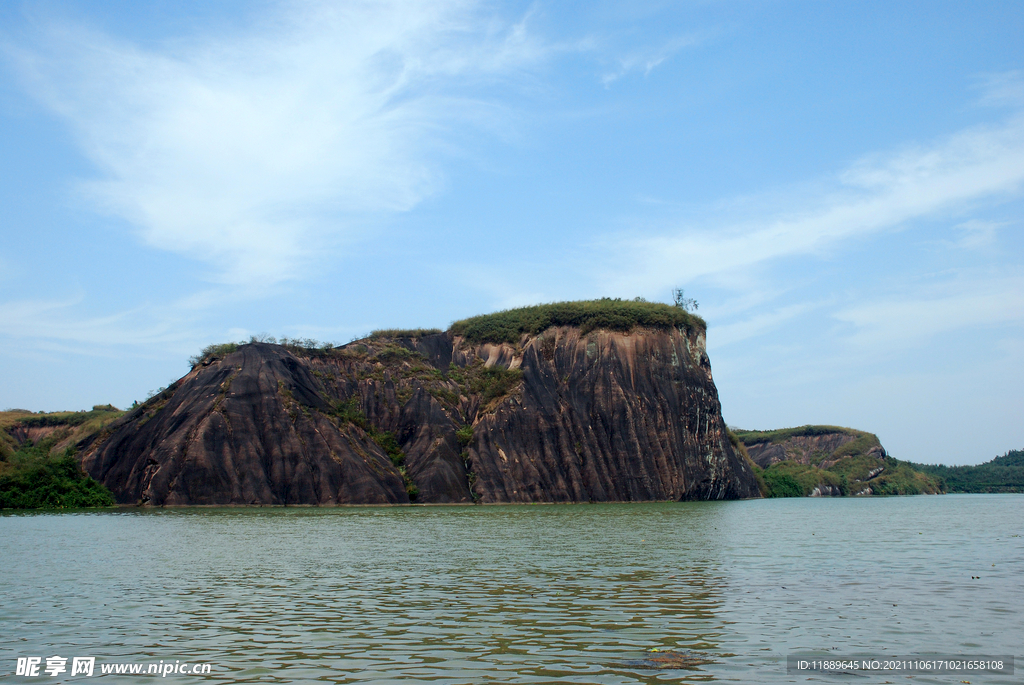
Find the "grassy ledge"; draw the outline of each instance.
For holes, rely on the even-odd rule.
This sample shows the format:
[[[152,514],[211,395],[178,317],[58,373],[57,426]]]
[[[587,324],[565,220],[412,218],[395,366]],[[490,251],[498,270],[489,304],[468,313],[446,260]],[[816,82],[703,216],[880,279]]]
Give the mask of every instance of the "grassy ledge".
[[[415,329],[380,329],[372,331],[366,339],[373,341],[384,339],[413,338],[419,338],[444,332],[437,328],[417,328]]]
[[[472,343],[517,343],[523,334],[535,335],[553,326],[577,326],[584,334],[596,329],[605,329],[628,332],[636,328],[651,328],[664,330],[675,328],[686,330],[707,328],[703,319],[676,306],[646,301],[642,299],[630,300],[605,298],[598,300],[563,302],[517,308],[455,321],[448,330]]]
[[[794,437],[809,437],[839,433],[856,436],[867,435],[866,433],[845,427],[825,425],[807,425],[799,427],[770,430],[763,431],[734,429],[734,435],[745,445],[764,443],[778,444]]]

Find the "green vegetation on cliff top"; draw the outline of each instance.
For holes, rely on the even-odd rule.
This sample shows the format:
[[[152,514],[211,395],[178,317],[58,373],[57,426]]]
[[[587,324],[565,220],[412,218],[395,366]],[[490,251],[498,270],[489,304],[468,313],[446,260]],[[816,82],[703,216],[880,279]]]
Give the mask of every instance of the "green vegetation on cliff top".
[[[380,329],[372,331],[367,339],[372,340],[402,338],[420,338],[426,336],[439,334],[443,332],[440,328],[417,328],[415,329]]]
[[[908,463],[889,457],[846,457],[829,467],[823,468],[794,461],[785,461],[773,464],[766,469],[757,468],[766,486],[762,494],[767,497],[809,496],[817,488],[820,492],[828,488],[844,496],[861,494],[888,495],[936,494],[943,492],[941,480],[916,470]],[[871,475],[874,470],[880,470],[879,474]]]
[[[705,329],[706,325],[703,319],[676,306],[637,299],[627,300],[606,298],[598,300],[563,302],[517,308],[455,321],[448,330],[472,343],[517,343],[523,334],[535,335],[553,326],[577,326],[584,334],[599,328],[626,332],[639,328],[668,329],[672,328]]]
[[[54,453],[61,452],[67,447],[99,432],[110,423],[125,413],[110,405],[96,405],[90,411],[36,413],[17,409],[0,412],[0,473],[3,473],[3,465],[19,447],[14,435],[18,430],[35,429],[46,429],[48,443]]]
[[[628,332],[636,328],[706,330],[706,323],[702,318],[680,306],[645,301],[642,297],[631,300],[605,298],[595,300],[558,302],[510,309],[460,320],[453,323],[448,331],[472,343],[517,343],[523,334],[536,335],[553,326],[577,326],[584,334],[600,328]],[[334,348],[332,344],[310,339],[277,338],[262,334],[245,341],[209,345],[188,360],[193,367],[234,352],[246,344],[259,343],[281,344],[294,352],[309,355],[322,355]],[[363,340],[374,341],[404,338],[419,338],[444,332],[436,328],[417,328],[413,329],[377,329]]]
[[[731,429],[737,438],[745,444],[750,445],[761,443],[767,443],[778,444],[794,437],[816,436],[840,433],[851,435],[867,435],[866,433],[845,427],[826,425],[806,425],[798,427],[760,431],[754,430]]]

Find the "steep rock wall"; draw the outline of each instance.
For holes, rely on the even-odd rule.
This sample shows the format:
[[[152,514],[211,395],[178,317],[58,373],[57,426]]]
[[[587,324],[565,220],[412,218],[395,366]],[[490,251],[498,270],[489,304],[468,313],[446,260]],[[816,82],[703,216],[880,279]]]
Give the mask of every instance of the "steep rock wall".
[[[628,333],[560,327],[522,338],[518,344],[470,344],[448,332],[415,338],[367,339],[330,351],[314,352],[256,343],[198,366],[171,388],[118,421],[94,443],[83,446],[83,467],[127,504],[306,504],[403,503],[413,494],[419,502],[515,502],[628,501],[757,497],[755,478],[746,462],[735,454],[727,438],[701,330],[638,330]],[[385,450],[391,437],[403,455]]]
[[[487,351],[495,363],[507,356],[523,370],[523,387],[519,394],[476,419],[470,453],[480,495],[487,501],[516,502],[543,501],[623,501],[731,498],[757,496],[750,467],[732,451],[727,437],[701,331],[688,336],[676,330],[625,334],[600,330],[582,336],[577,328],[554,328],[524,342],[520,358],[510,348]]]

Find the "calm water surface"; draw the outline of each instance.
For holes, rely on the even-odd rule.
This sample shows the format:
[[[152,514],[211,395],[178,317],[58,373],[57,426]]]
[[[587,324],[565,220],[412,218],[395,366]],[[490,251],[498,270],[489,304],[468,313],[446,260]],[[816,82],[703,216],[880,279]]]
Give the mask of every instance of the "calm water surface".
[[[96,663],[179,661],[213,663],[211,676],[167,676],[174,682],[313,682],[374,683],[424,681],[443,683],[886,682],[881,678],[787,676],[784,657],[791,652],[817,651],[823,654],[1023,654],[1024,607],[1024,495],[949,495],[940,497],[800,499],[708,503],[307,509],[303,508],[186,509],[90,514],[0,516],[0,680],[16,682],[91,682],[82,676],[16,678],[17,656],[96,656]],[[714,661],[695,670],[650,668],[651,648],[692,653]],[[890,682],[940,683],[1023,682],[1021,665],[1014,676],[922,676]],[[154,683],[154,677],[121,675],[100,680]]]

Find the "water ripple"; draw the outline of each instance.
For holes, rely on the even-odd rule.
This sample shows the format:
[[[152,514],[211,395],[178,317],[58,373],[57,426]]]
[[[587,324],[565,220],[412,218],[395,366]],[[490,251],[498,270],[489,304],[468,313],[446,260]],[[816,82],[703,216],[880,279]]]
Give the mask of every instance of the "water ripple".
[[[227,682],[446,683],[528,683],[797,682],[785,674],[785,654],[805,650],[825,654],[955,652],[1012,654],[1024,632],[1022,597],[1024,497],[1003,495],[843,500],[796,500],[630,505],[304,509],[213,509],[66,515],[0,515],[0,555],[6,562],[0,609],[0,673],[13,670],[16,656],[96,656],[98,663],[181,661],[213,663],[214,673],[201,679]],[[654,661],[650,655],[668,652],[680,658]]]

